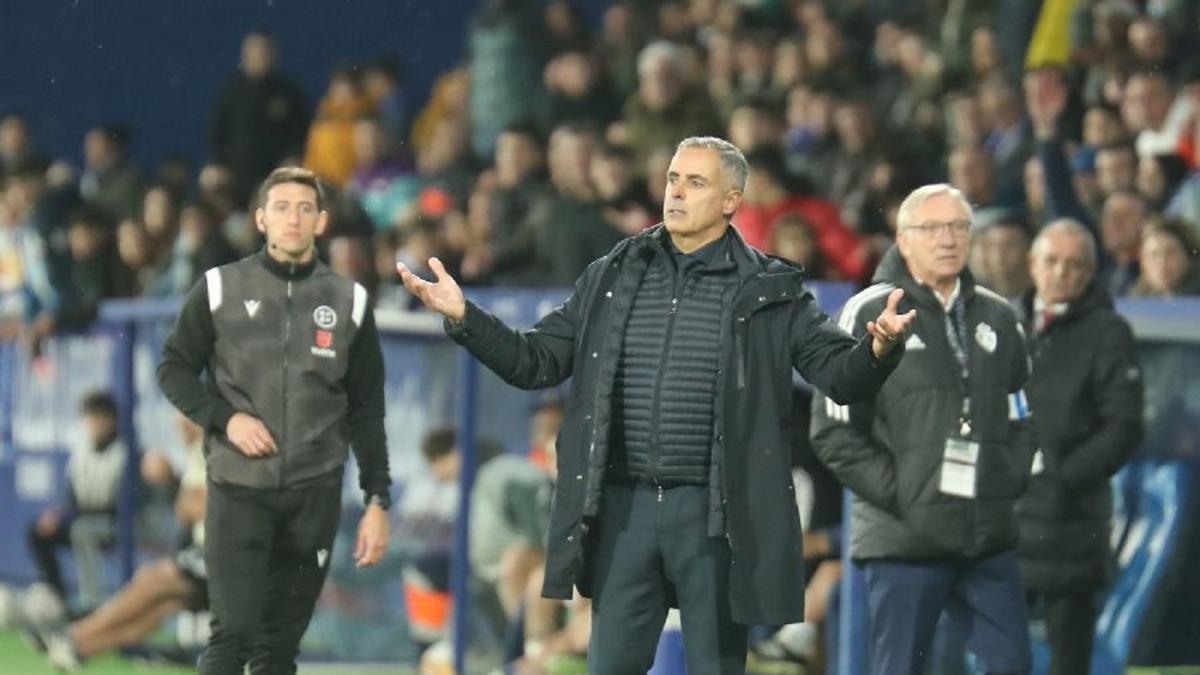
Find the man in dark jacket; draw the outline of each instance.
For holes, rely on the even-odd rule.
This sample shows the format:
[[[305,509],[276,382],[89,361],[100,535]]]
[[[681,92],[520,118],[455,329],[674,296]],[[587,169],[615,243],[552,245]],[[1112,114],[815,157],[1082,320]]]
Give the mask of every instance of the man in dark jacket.
[[[1025,322],[1032,358],[1032,374],[1027,385],[1037,443],[1029,489],[1017,504],[1020,535],[1018,549],[1025,585],[1044,605],[1053,675],[1089,674],[1096,610],[1095,594],[1105,583],[1110,562],[1111,476],[1124,464],[1141,439],[1143,386],[1130,327],[1113,309],[1111,296],[1095,281],[1096,259],[1095,242],[1089,231],[1077,222],[1065,219],[1051,223],[1037,235],[1029,260],[1036,289],[1024,297]]]
[[[743,673],[746,663],[746,624],[796,622],[803,616],[804,560],[790,467],[792,368],[839,402],[870,398],[900,358],[900,338],[916,314],[896,315],[899,291],[869,328],[873,336],[856,341],[831,323],[802,285],[802,272],[745,246],[728,221],[741,202],[747,169],[743,154],[726,140],[692,137],[681,142],[668,171],[663,224],[619,243],[578,278],[572,297],[527,332],[514,331],[467,301],[436,259],[430,261],[438,282],[427,283],[399,265],[406,287],[446,319],[449,333],[507,382],[523,388],[551,387],[573,376],[572,391],[558,443],[558,474],[549,532],[543,594],[555,598],[570,598],[573,585],[594,602],[589,671],[599,673],[647,672],[669,605],[680,606],[689,673]]]
[[[1023,386],[1028,374],[1026,344],[1013,310],[1004,298],[976,284],[965,266],[969,249],[972,211],[961,192],[945,184],[918,187],[899,207],[897,246],[887,253],[875,275],[875,284],[852,298],[842,310],[840,327],[862,335],[866,317],[872,317],[897,288],[904,290],[904,307],[918,308],[904,361],[872,400],[849,406],[814,396],[812,432],[816,453],[854,494],[851,553],[865,568],[871,617],[871,673],[904,675],[921,673],[939,615],[948,607],[954,620],[970,619],[968,646],[989,673],[1027,673],[1031,664],[1024,595],[1015,552],[1017,533],[1012,507],[1025,488],[1030,467],[1031,448]]]
[[[255,222],[268,241],[264,250],[237,262],[208,270],[187,296],[179,317],[166,342],[158,372],[159,383],[170,402],[205,430],[204,449],[208,477],[205,562],[209,575],[212,636],[198,667],[206,675],[240,675],[248,662],[255,672],[292,673],[300,641],[324,581],[340,515],[343,466],[353,445],[367,507],[359,525],[355,557],[360,568],[380,561],[388,541],[389,472],[384,427],[383,360],[366,289],[337,275],[315,257],[315,237],[324,231],[328,220],[323,194],[312,171],[284,167],[273,172],[260,187]],[[207,370],[205,383],[197,376]]]

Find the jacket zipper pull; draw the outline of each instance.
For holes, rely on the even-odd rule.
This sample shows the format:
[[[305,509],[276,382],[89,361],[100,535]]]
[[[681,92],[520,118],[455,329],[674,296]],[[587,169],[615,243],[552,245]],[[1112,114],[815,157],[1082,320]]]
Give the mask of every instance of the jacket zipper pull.
[[[671,306],[669,312],[672,315],[677,313],[678,305],[678,297],[673,297],[671,301]]]
[[[663,487],[661,484],[657,486],[657,502],[662,504],[663,500]]]

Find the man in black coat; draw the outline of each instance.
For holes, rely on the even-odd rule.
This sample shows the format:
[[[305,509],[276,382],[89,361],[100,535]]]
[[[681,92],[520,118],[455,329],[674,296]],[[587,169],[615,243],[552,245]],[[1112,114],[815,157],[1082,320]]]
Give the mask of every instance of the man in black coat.
[[[802,272],[746,246],[729,224],[742,198],[748,168],[740,150],[719,138],[689,138],[681,142],[668,171],[663,224],[619,243],[578,278],[573,295],[529,331],[514,331],[470,302],[436,259],[429,261],[437,283],[422,281],[401,265],[397,268],[409,290],[446,318],[450,335],[509,383],[522,388],[550,387],[574,376],[558,444],[558,475],[549,531],[543,595],[569,599],[574,585],[594,603],[588,670],[597,673],[647,672],[669,606],[680,606],[689,673],[744,673],[747,624],[789,624],[803,617],[803,550],[790,470],[792,368],[836,401],[849,402],[872,397],[901,357],[900,339],[916,313],[897,316],[898,290],[860,341],[851,337],[826,318],[802,284]]]
[[[1131,330],[1126,321],[1115,313],[1110,295],[1095,281],[1096,251],[1093,236],[1078,222],[1063,218],[1043,228],[1033,245],[1029,260],[1036,289],[1026,295],[1023,305],[1033,367],[1027,387],[1037,441],[1029,489],[1017,506],[1020,529],[1018,551],[1026,587],[1044,606],[1053,675],[1088,674],[1097,608],[1094,595],[1105,583],[1110,562],[1111,476],[1119,470],[1140,442],[1142,430],[1143,386]]]

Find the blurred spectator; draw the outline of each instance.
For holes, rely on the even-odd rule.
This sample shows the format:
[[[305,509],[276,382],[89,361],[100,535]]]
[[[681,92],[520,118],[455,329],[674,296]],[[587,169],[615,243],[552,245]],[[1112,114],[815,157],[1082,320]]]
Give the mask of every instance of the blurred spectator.
[[[654,204],[645,191],[645,185],[638,178],[632,150],[625,146],[606,144],[600,144],[593,153],[589,168],[589,177],[604,208],[604,216],[607,222],[622,235],[631,236],[654,224],[659,217]]]
[[[271,171],[287,159],[301,157],[309,124],[308,106],[299,87],[277,70],[277,46],[274,38],[264,31],[252,31],[245,36],[241,45],[239,71],[226,82],[214,111],[209,141],[211,157],[233,171],[235,193],[239,203],[247,203],[255,185]]]
[[[598,52],[607,66],[615,88],[622,100],[627,98],[637,89],[638,77],[637,59],[643,43],[643,31],[636,18],[630,2],[619,0],[605,10],[602,23],[602,32],[598,47]]]
[[[1184,187],[1189,175],[1189,169],[1186,162],[1180,155],[1156,155],[1143,157],[1138,160],[1136,171],[1136,189],[1147,202],[1149,208],[1154,211],[1166,212]],[[1195,183],[1191,183],[1189,189],[1195,189]]]
[[[362,83],[364,93],[370,100],[381,124],[386,131],[388,137],[395,140],[406,139],[408,127],[408,99],[402,78],[399,64],[389,58],[381,58],[363,66]]]
[[[206,504],[205,460],[202,451],[203,429],[178,414],[176,423],[185,446],[187,467],[181,480],[180,490],[174,504],[176,518],[187,530],[185,544],[177,554],[141,565],[127,584],[94,611],[62,628],[41,632],[27,633],[36,648],[46,653],[52,666],[67,672],[78,670],[84,662],[102,654],[121,648],[137,645],[153,635],[165,620],[181,611],[198,612],[207,609],[207,575],[204,562],[204,519]]]
[[[716,133],[721,127],[712,103],[704,90],[687,81],[685,55],[679,46],[660,40],[645,47],[638,56],[637,65],[639,82],[637,91],[625,102],[623,116],[629,130],[630,144],[636,154],[638,164],[642,165],[654,149],[663,146],[672,146],[684,137]]]
[[[1031,379],[1025,384],[1038,442],[1028,489],[1018,502],[1019,552],[1023,579],[1037,613],[1044,613],[1052,673],[1089,673],[1095,622],[1098,615],[1097,592],[1107,584],[1111,564],[1112,477],[1135,451],[1142,437],[1143,386],[1131,329],[1126,321],[1114,312],[1111,296],[1095,281],[1096,247],[1090,231],[1073,220],[1058,220],[1045,227],[1035,239],[1029,259],[1035,286],[1020,301],[1032,363]]]
[[[973,224],[972,253],[970,268],[977,281],[1014,304],[1032,287],[1028,259],[1031,242],[1030,228],[1016,212],[999,209],[986,209],[977,213]]]
[[[100,525],[110,543],[115,535],[115,516],[120,486],[129,452],[118,433],[118,412],[115,400],[109,393],[97,391],[86,395],[80,403],[81,424],[70,452],[64,483],[64,496],[58,505],[45,510],[28,526],[27,537],[29,551],[38,569],[40,581],[50,585],[65,609],[71,606],[57,556],[57,550],[78,543],[86,529],[94,536],[96,529],[91,525]],[[80,589],[91,592],[80,598],[81,606],[90,609],[103,599],[95,595],[96,589]]]
[[[833,274],[833,278],[852,280],[863,280],[869,268],[870,252],[864,240],[841,221],[836,207],[831,203],[807,193],[787,172],[778,151],[765,148],[747,155],[750,173],[743,205],[734,216],[734,224],[747,243],[759,249],[766,249],[777,221],[786,214],[799,214],[812,228],[820,255],[829,265],[825,271]]]
[[[184,204],[180,211],[178,236],[175,240],[167,266],[148,290],[152,294],[162,296],[183,296],[207,270],[233,261],[238,258],[237,253],[225,238],[220,228],[217,211],[205,201],[195,201]]]
[[[1035,230],[1046,222],[1046,201],[1045,176],[1042,162],[1039,156],[1035,155],[1029,158],[1024,165],[1023,182],[1026,210]]]
[[[248,202],[239,202],[235,190],[233,172],[227,167],[213,162],[202,167],[198,177],[198,198],[208,203],[216,210],[221,221],[221,230],[227,239],[240,255],[246,255],[261,248],[264,243],[264,237],[258,230],[249,214],[252,209]]]
[[[549,0],[543,10],[543,19],[551,53],[557,55],[576,49],[590,47],[590,37],[584,15],[576,3],[571,0]]]
[[[827,194],[830,170],[837,144],[833,131],[833,116],[835,101],[831,93],[799,85],[791,89],[787,95],[786,126],[783,143],[789,169],[794,173],[807,177],[822,194]]]
[[[357,166],[355,135],[356,120],[374,113],[375,103],[363,90],[358,72],[352,66],[340,66],[332,74],[325,94],[318,105],[314,119],[309,129],[303,163],[304,167],[313,171],[324,180],[339,188],[347,182]]]
[[[981,146],[964,146],[952,150],[947,160],[949,183],[961,191],[975,208],[980,208],[1000,205],[997,200],[996,170],[994,160]]]
[[[1132,190],[1136,188],[1138,169],[1138,157],[1133,147],[1126,143],[1117,143],[1099,147],[1095,149],[1095,166],[1098,197],[1101,203],[1105,197],[1119,190]]]
[[[1174,107],[1175,95],[1167,75],[1159,71],[1144,71],[1133,74],[1126,85],[1121,109],[1126,128],[1136,136],[1137,153],[1141,156],[1176,152],[1189,112],[1183,107]]]
[[[356,168],[347,186],[346,193],[356,198],[370,217],[375,229],[391,228],[411,206],[417,195],[419,183],[412,164],[402,157],[397,149],[394,138],[382,118],[367,117],[358,120],[355,124],[353,133],[356,162]]]
[[[512,122],[534,118],[543,94],[542,75],[546,59],[552,47],[539,7],[534,0],[487,0],[482,3],[469,29],[470,109],[470,146],[475,155],[485,161],[492,157],[496,140],[504,128]]]
[[[1188,227],[1180,221],[1165,219],[1156,219],[1147,225],[1141,236],[1140,264],[1141,274],[1131,292],[1133,295],[1166,297],[1177,296],[1200,296],[1200,248]]]
[[[133,280],[128,270],[121,263],[117,250],[115,228],[107,213],[93,207],[84,207],[69,217],[68,240],[70,255],[70,280],[59,317],[60,326],[75,329],[84,329],[95,319],[100,301],[109,298],[133,295]]]
[[[570,122],[587,122],[603,129],[620,114],[620,101],[605,77],[603,69],[585,49],[583,45],[576,44],[553,57],[546,65],[543,80],[547,94],[538,113],[539,126],[542,133],[547,134],[560,125]]]
[[[0,339],[11,339],[23,334],[33,343],[51,332],[62,303],[62,292],[52,269],[52,257],[48,254],[46,238],[38,231],[38,209],[45,191],[45,179],[40,167],[27,165],[8,174],[3,180],[3,198],[0,202]]]
[[[827,264],[818,245],[816,234],[812,225],[804,216],[798,213],[785,213],[776,220],[766,244],[765,252],[782,258],[804,270],[807,279],[820,280],[828,278],[826,270]]]
[[[153,266],[166,266],[179,233],[180,207],[180,200],[177,194],[164,184],[156,184],[149,187],[142,197],[141,220],[149,246],[149,257]]]
[[[355,281],[367,289],[369,298],[375,300],[378,281],[375,268],[371,237],[363,235],[338,235],[329,238],[327,246],[329,267],[334,272]]]
[[[108,211],[115,218],[122,218],[136,213],[142,189],[140,172],[128,156],[129,132],[123,125],[104,125],[89,130],[85,136],[83,148],[84,158],[84,170],[80,177],[80,193],[87,202]]]
[[[154,263],[150,241],[143,223],[133,219],[126,219],[120,223],[116,231],[117,250],[120,262],[130,273],[129,295],[134,296],[144,295],[152,286],[155,278],[159,272]]]
[[[1003,78],[994,78],[983,82],[978,93],[981,111],[987,130],[984,146],[992,158],[995,168],[995,189],[997,202],[1008,205],[1017,205],[1021,201],[1023,164],[1032,152],[1032,135],[1025,114],[1020,93]]]
[[[423,152],[431,142],[438,128],[446,121],[463,122],[467,119],[469,112],[468,108],[470,93],[470,77],[466,68],[458,67],[443,73],[435,82],[428,102],[418,115],[413,124],[410,137],[413,156]]]
[[[448,199],[448,206],[461,206],[466,203],[475,175],[475,168],[470,157],[470,128],[462,118],[447,117],[435,127],[426,145],[418,149],[416,157],[416,166],[424,185],[435,189]],[[422,206],[418,206],[426,215],[439,216],[444,214],[431,212]],[[422,199],[427,189],[417,199]]]
[[[498,244],[492,268],[494,274],[507,274],[524,284],[539,286],[570,286],[587,265],[608,251],[620,238],[620,233],[605,220],[603,210],[589,176],[591,158],[596,142],[595,133],[585,126],[566,125],[555,130],[551,136],[549,146],[550,179],[555,191],[532,206],[528,215],[510,240]]]
[[[727,135],[728,140],[749,153],[763,147],[778,148],[784,133],[783,120],[776,108],[763,98],[746,97],[734,106],[730,114]]]
[[[860,204],[864,201],[871,170],[879,150],[876,129],[868,104],[863,100],[845,100],[837,104],[833,117],[838,143],[838,147],[831,156],[826,172],[815,176],[826,197],[841,208],[842,219],[857,230],[861,225],[861,212],[851,204]],[[828,176],[822,181],[820,176]]]
[[[1107,289],[1116,296],[1123,296],[1131,290],[1139,275],[1139,251],[1143,228],[1147,213],[1145,201],[1134,191],[1116,191],[1105,200],[1100,222],[1100,242],[1111,263],[1107,271]]]
[[[34,162],[42,163],[34,145],[28,119],[20,113],[9,113],[0,117],[0,175],[12,170],[25,163]]]
[[[530,124],[511,124],[502,132],[497,141],[495,160],[496,189],[488,213],[488,233],[494,246],[498,246],[512,238],[523,221],[528,217],[530,209],[535,202],[540,201],[552,189],[546,177],[546,161],[543,143],[536,129]]]

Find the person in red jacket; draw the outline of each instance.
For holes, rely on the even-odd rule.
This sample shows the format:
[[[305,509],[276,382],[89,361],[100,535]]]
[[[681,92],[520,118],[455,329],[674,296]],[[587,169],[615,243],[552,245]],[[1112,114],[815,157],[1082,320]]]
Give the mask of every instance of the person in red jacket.
[[[795,179],[787,173],[781,154],[775,149],[759,149],[746,157],[750,167],[749,185],[743,205],[734,218],[734,224],[747,243],[766,251],[774,224],[783,216],[789,214],[799,214],[812,225],[819,250],[828,263],[827,272],[829,278],[859,281],[864,279],[874,266],[868,242],[842,222],[835,205],[818,197],[804,194],[794,188]]]

